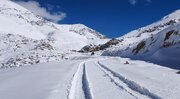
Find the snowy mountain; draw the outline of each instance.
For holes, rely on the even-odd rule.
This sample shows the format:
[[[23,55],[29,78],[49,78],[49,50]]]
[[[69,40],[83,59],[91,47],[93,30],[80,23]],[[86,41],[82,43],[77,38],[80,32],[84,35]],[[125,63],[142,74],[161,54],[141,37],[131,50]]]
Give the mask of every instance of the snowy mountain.
[[[135,59],[140,59],[156,63],[174,68],[176,68],[180,69],[180,67],[177,65],[180,64],[179,57],[180,59],[180,10],[177,10],[171,14],[166,16],[159,21],[145,27],[140,28],[129,33],[121,37],[117,38],[120,42],[118,43],[120,44],[114,45],[105,50],[102,55],[112,56],[116,56],[129,57]]]
[[[100,33],[82,24],[66,25],[61,25],[50,22],[20,6],[8,0],[0,0],[0,99],[120,99],[118,98],[127,99],[179,99],[180,95],[180,76],[179,66],[180,62],[179,60],[180,52],[180,10],[177,11],[165,17],[161,20],[148,26],[133,31],[121,37],[112,40],[107,39]],[[5,69],[4,68],[18,67],[28,65],[32,65],[30,66],[21,68]],[[167,68],[156,64],[160,64],[171,67],[176,69]],[[145,60],[147,61],[131,60],[129,58]],[[148,61],[158,63],[154,64]],[[117,57],[109,57],[111,56],[119,56]],[[130,57],[128,58],[122,58],[123,57]]]
[[[9,67],[25,65],[30,65],[36,63],[40,63],[52,60],[57,60],[62,59],[58,57],[64,57],[63,54],[67,53],[71,53],[72,50],[78,50],[82,48],[84,46],[88,44],[97,44],[108,40],[103,35],[96,31],[87,27],[87,26],[80,24],[66,25],[62,25],[56,24],[46,20],[39,16],[34,14],[23,7],[9,0],[0,0],[0,45],[1,43],[0,50],[0,63],[2,63],[0,67]],[[33,58],[31,62],[31,58],[33,57]],[[30,60],[25,60],[25,59],[29,59]],[[42,49],[40,48],[43,47]],[[49,58],[54,58],[52,59]]]

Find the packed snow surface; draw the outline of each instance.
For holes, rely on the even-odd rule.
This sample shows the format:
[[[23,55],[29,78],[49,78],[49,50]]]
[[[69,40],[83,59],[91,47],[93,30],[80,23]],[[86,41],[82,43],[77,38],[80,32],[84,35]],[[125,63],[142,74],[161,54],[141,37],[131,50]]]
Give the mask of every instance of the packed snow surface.
[[[117,99],[121,98],[126,99],[178,99],[180,96],[179,94],[180,90],[180,75],[175,73],[178,71],[141,61],[133,61],[128,59],[122,58],[99,57],[86,59],[82,59],[76,60],[54,62],[18,68],[8,69],[4,69],[0,70],[0,98],[3,99],[56,99]]]

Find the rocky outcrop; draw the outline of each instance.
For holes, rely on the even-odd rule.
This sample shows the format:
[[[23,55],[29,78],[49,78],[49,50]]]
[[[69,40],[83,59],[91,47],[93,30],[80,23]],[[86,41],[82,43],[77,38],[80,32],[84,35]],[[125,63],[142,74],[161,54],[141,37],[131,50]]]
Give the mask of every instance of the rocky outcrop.
[[[136,55],[137,54],[138,54],[140,50],[144,48],[146,44],[145,41],[143,41],[139,43],[136,48],[134,48],[132,52]]]
[[[180,74],[180,71],[178,71],[177,74]]]
[[[173,39],[174,40],[170,40],[170,37],[173,36],[180,37],[179,32],[174,30],[172,30],[166,33],[165,34],[164,42],[162,46],[164,48],[165,48],[178,44],[180,41],[176,41]]]
[[[109,41],[104,44],[100,45],[93,45],[91,44],[84,47],[78,52],[80,52],[84,53],[89,52],[93,52],[102,50],[106,50],[105,49],[110,47],[111,46],[119,44],[119,43],[122,41],[117,39],[113,39]]]
[[[166,23],[157,25],[148,29],[141,31],[137,37],[139,37],[144,33],[150,33],[158,30],[162,30],[160,29],[163,28],[167,26],[173,25],[177,23],[175,20],[171,20],[167,22]]]

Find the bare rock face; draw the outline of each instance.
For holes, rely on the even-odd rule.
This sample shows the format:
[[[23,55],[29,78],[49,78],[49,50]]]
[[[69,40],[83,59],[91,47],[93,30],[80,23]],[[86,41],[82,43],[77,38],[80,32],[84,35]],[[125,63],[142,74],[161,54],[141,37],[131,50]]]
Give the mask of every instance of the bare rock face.
[[[168,32],[167,31],[164,41],[168,40],[172,34],[176,32],[176,31],[173,30]]]
[[[119,44],[121,41],[116,39],[113,39],[109,41],[104,44],[100,45],[93,45],[91,44],[84,47],[78,52],[82,52],[85,53],[88,52],[93,52],[102,50],[106,50],[105,49],[110,47],[111,46]]]
[[[140,50],[144,48],[146,44],[145,41],[143,41],[139,43],[135,49],[133,49],[133,52],[135,55],[138,54]]]
[[[162,29],[160,28],[164,28],[164,27],[173,25],[177,23],[175,20],[171,20],[165,23],[161,24],[160,24],[148,29],[141,31],[137,37],[139,37],[143,34],[145,33],[149,33]]]
[[[166,48],[174,45],[178,43],[180,42],[176,42],[173,40],[169,40],[172,35],[173,37],[173,35],[178,37],[179,36],[179,32],[174,30],[172,30],[168,32],[165,34],[164,42],[162,46],[164,48]]]
[[[180,71],[178,71],[177,74],[180,74]]]

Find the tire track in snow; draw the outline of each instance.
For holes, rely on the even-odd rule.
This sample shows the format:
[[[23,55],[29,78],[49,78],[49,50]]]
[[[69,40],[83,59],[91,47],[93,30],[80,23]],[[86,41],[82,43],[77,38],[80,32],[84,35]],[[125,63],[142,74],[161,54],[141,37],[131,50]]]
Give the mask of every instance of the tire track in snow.
[[[84,62],[83,67],[83,73],[82,80],[83,78],[82,82],[83,88],[85,99],[92,99],[91,90],[90,91],[89,83],[87,77],[85,64]]]
[[[91,92],[90,93],[89,83],[87,77],[85,65],[85,62],[81,62],[79,65],[77,70],[73,76],[72,80],[71,81],[70,89],[68,89],[68,94],[67,98],[70,99],[76,99],[76,92],[81,90],[83,92],[82,94],[84,95],[84,99],[92,99]],[[76,86],[80,83],[82,83],[82,87],[81,88],[83,89],[80,89]],[[79,81],[83,80],[82,81],[82,82]]]
[[[117,78],[123,82],[125,84],[132,90],[136,92],[134,92],[135,94],[137,92],[141,94],[142,95],[146,96],[152,99],[162,99],[162,98],[155,94],[151,92],[147,89],[141,86],[133,81],[130,80],[121,75],[120,74],[113,71],[102,64],[98,61],[97,63],[102,70],[103,68],[103,71],[107,74],[112,76],[110,78],[114,80],[115,82],[115,78]],[[132,92],[129,93],[133,93],[133,92]],[[117,81],[116,83],[118,83]]]
[[[137,96],[130,92],[125,88],[124,87],[123,85],[119,84],[119,82],[117,82],[117,80],[112,77],[110,77],[112,76],[105,71],[105,70],[98,66],[100,65],[96,64],[99,69],[103,72],[104,72],[105,76],[107,76],[111,81],[113,83],[119,88],[121,89],[119,90],[123,90],[128,93],[132,96],[137,99],[139,99]]]
[[[79,65],[77,70],[73,76],[72,80],[71,81],[70,90],[68,87],[68,94],[67,98],[70,99],[75,99],[76,95],[75,97],[76,93],[76,89],[78,88],[76,88],[78,84],[78,81],[80,74],[83,62],[82,61]]]

